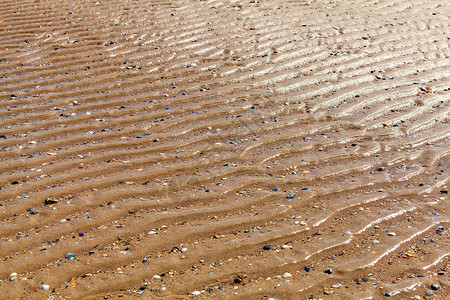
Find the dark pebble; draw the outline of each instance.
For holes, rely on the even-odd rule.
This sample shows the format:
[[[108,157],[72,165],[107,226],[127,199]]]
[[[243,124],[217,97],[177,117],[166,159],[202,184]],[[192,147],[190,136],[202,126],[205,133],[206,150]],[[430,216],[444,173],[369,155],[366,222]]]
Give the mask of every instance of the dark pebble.
[[[277,188],[274,188],[273,191],[281,191]]]
[[[383,295],[386,297],[392,297],[392,293],[388,292],[387,292]]]
[[[441,288],[441,287],[438,283],[435,283],[431,284],[431,289],[434,290],[440,290]]]
[[[15,180],[16,181],[12,181],[11,184],[14,185],[19,184],[19,181]]]
[[[303,188],[301,189],[303,190],[308,190],[310,188],[305,187]]]
[[[377,168],[377,171],[384,171],[387,169],[384,167],[381,167]]]
[[[267,245],[263,247],[263,250],[270,250],[272,247],[269,245]]]
[[[310,268],[311,267],[307,266],[305,268],[304,266],[304,270],[307,272],[310,272]]]
[[[368,277],[364,277],[361,279],[365,282],[368,282],[369,280],[369,278]]]
[[[444,230],[444,226],[438,226],[438,228],[436,228],[440,231],[443,231]]]
[[[287,193],[286,198],[289,199],[295,198],[295,195],[289,194],[288,195]]]
[[[424,183],[419,183],[419,186],[424,186],[426,184]]]
[[[440,193],[443,194],[448,194],[448,191],[446,190],[441,190]],[[0,137],[2,137],[1,135]],[[5,138],[6,138],[6,137],[5,136]]]
[[[2,134],[1,133],[0,138],[5,139],[7,138],[7,136]]]
[[[354,147],[358,145],[356,143],[352,143],[351,146]]]
[[[159,142],[159,140],[160,139],[156,138],[152,141],[155,142]]]
[[[331,268],[327,268],[323,271],[328,274],[332,274],[333,272],[333,270]]]
[[[79,236],[85,236],[87,234],[83,232],[81,232],[80,231]]]
[[[35,215],[38,214],[38,210],[34,209],[33,208],[30,212],[31,215]]]
[[[243,282],[243,279],[239,277],[238,277],[234,279],[234,283],[237,284],[239,284]]]
[[[143,290],[147,289],[147,285],[144,285],[140,287],[139,290]]]

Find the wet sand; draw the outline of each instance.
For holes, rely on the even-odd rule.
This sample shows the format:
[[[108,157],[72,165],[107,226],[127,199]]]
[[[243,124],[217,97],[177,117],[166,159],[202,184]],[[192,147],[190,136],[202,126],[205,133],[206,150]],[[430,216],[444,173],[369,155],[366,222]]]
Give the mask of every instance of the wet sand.
[[[157,1],[4,0],[0,8],[0,294],[2,299],[245,299],[377,299],[389,296],[396,299],[448,299],[449,293],[449,129],[449,5],[447,1]]]

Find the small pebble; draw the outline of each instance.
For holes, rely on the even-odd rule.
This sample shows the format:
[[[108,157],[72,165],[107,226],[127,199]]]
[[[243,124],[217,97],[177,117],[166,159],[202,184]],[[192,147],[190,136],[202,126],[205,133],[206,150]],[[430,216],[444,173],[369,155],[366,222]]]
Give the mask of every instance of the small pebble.
[[[304,270],[307,272],[310,272],[310,268],[311,267],[307,266],[305,268],[304,266]]]
[[[16,276],[12,276],[8,279],[11,281],[13,281],[17,279],[17,277]]]
[[[440,290],[441,288],[441,287],[438,283],[435,283],[431,284],[431,289],[434,290]]]
[[[193,291],[191,294],[195,296],[197,296],[201,294],[201,292],[199,291]]]
[[[185,248],[181,248],[181,252],[183,253],[187,251],[189,249]]]
[[[331,268],[327,268],[323,271],[328,274],[332,274],[333,272],[333,270]]]
[[[263,247],[263,250],[270,250],[272,247],[269,245],[267,245]]]
[[[392,297],[392,293],[391,292],[387,292],[383,295],[385,295],[385,297]]]
[[[390,236],[394,236],[397,234],[394,232],[389,232],[388,235]]]
[[[159,140],[160,139],[156,138],[152,141],[155,142],[159,142]]]
[[[372,243],[372,244],[376,245],[374,244],[379,244],[381,243],[377,240],[373,240]]]
[[[384,167],[381,167],[377,168],[377,171],[384,171],[387,169]]]
[[[31,209],[30,213],[31,215],[35,215],[38,214],[38,210],[34,209]]]
[[[47,291],[51,288],[49,287],[51,286],[47,285],[44,284],[40,286],[40,289],[46,291]]]
[[[418,295],[415,295],[414,298],[415,300],[419,300],[422,298]]]
[[[434,294],[432,290],[427,290],[426,293],[426,295],[430,296],[434,296],[432,295]]]
[[[74,260],[76,257],[74,253],[70,253],[70,252],[66,254],[65,257],[66,259],[70,260]]]
[[[288,249],[291,248],[287,245],[282,245],[281,248],[284,249]]]
[[[152,278],[157,280],[161,278],[162,277],[158,275],[154,275]]]
[[[282,277],[283,278],[290,278],[293,276],[289,273],[287,272],[283,274]]]
[[[290,199],[295,198],[295,195],[289,194],[287,194],[286,197],[286,199]]]

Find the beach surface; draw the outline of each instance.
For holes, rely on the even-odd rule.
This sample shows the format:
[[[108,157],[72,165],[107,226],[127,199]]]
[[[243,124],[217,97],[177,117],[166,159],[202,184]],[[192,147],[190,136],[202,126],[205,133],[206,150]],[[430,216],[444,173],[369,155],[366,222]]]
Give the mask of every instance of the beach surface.
[[[449,299],[450,244],[449,235],[449,168],[450,10],[448,1],[400,0],[344,1],[266,1],[32,0],[2,0],[0,11],[0,299],[359,299]]]

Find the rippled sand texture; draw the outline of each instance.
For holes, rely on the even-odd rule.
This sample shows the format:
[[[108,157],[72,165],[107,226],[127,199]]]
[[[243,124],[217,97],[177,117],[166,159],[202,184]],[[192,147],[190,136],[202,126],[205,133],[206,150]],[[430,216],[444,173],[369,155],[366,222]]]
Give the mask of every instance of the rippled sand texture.
[[[43,299],[50,295],[67,299],[168,298],[300,299],[305,298],[344,299],[381,298],[388,292],[395,298],[425,297],[433,282],[441,286],[430,299],[449,299],[449,269],[449,107],[449,1],[167,1],[3,0],[0,10],[0,149],[0,292],[2,299]],[[75,254],[74,261],[64,258],[68,252]],[[48,292],[40,289],[42,284],[51,286]]]

